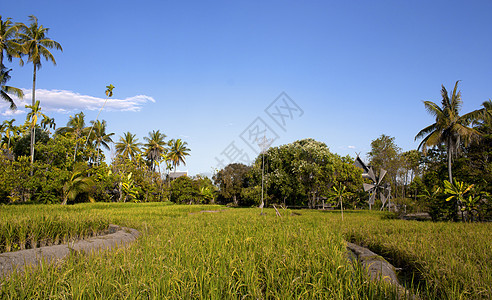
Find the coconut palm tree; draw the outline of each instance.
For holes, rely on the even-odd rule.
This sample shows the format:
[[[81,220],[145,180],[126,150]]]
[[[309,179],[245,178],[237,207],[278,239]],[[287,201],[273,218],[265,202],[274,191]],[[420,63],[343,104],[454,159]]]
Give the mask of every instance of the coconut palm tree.
[[[77,195],[89,192],[94,184],[94,182],[91,177],[87,177],[87,165],[83,163],[76,163],[69,179],[65,183],[63,187],[63,202],[60,204],[64,205],[67,204],[67,201],[70,200],[72,201],[76,199]],[[93,198],[89,196],[89,201],[94,202]]]
[[[480,111],[476,110],[467,114],[460,116],[460,112],[462,104],[461,93],[457,90],[459,81],[456,81],[452,94],[448,95],[446,88],[442,85],[441,96],[442,96],[441,107],[432,101],[423,101],[424,105],[427,111],[435,117],[436,122],[423,129],[416,135],[415,140],[419,139],[423,139],[419,145],[418,149],[422,148],[425,155],[426,148],[443,144],[445,145],[447,153],[449,182],[453,182],[452,173],[452,159],[459,154],[461,144],[468,145],[472,140],[477,139],[481,134],[473,128],[469,127],[472,122],[480,117]]]
[[[47,116],[42,113],[41,114],[41,109],[39,100],[37,101],[36,101],[34,105],[25,105],[26,109],[27,108],[32,110],[27,114],[26,119],[28,121],[30,130],[31,130],[31,145],[30,149],[31,159],[31,164],[33,163],[34,159],[35,132],[35,128],[37,124],[39,117],[45,117]]]
[[[55,120],[54,118],[51,118],[47,116],[44,116],[43,120],[40,123],[42,128],[46,130],[50,135],[52,133],[46,128],[55,129],[56,129],[56,125]]]
[[[113,133],[106,134],[106,128],[107,124],[105,120],[101,121],[97,120],[98,121],[90,121],[93,125],[93,129],[94,129],[90,137],[94,142],[97,153],[97,157],[96,160],[99,164],[99,158],[101,150],[101,146],[107,150],[111,150],[110,149],[109,143],[113,143],[113,141],[111,137],[115,134]]]
[[[73,116],[75,117],[70,116],[66,127],[62,127],[56,130],[56,134],[60,134],[64,135],[71,134],[76,141],[75,146],[74,157],[74,161],[75,161],[78,148],[79,144],[79,139],[82,138],[87,131],[87,127],[85,127],[85,113],[81,112]]]
[[[155,163],[160,161],[161,155],[166,151],[165,147],[167,144],[165,141],[166,135],[162,133],[158,130],[156,131],[154,130],[148,134],[149,136],[143,138],[148,142],[143,146],[145,146],[145,150],[144,154],[150,163],[151,165],[151,170],[154,171],[155,169]]]
[[[137,154],[141,152],[140,148],[141,144],[142,143],[137,143],[138,139],[135,134],[131,134],[130,132],[126,132],[122,138],[120,135],[120,140],[117,142],[115,146],[117,154],[119,154],[123,157],[132,160]]]
[[[16,40],[19,26],[13,23],[9,17],[4,21],[2,20],[2,16],[0,16],[0,68],[4,67],[3,62],[4,55],[10,61],[12,61],[12,57],[20,57],[21,46]],[[22,59],[21,62],[22,65]]]
[[[114,86],[111,83],[110,85],[105,87],[107,88],[105,92],[105,93],[107,97],[97,116],[96,117],[96,121],[98,121],[99,116],[109,98],[112,97],[113,93]],[[92,120],[91,122],[93,125],[90,130],[85,144],[87,145],[88,142],[95,124]]]
[[[182,163],[186,166],[185,157],[189,155],[190,150],[187,146],[187,142],[184,142],[180,139],[172,139],[170,142],[170,146],[168,155],[168,159],[171,161],[174,168],[175,173],[176,172],[176,168]]]
[[[24,95],[23,91],[21,89],[5,85],[10,80],[11,76],[10,77],[9,73],[11,69],[8,70],[2,67],[0,70],[0,98],[1,98],[10,104],[10,108],[11,110],[15,110],[17,108],[15,102],[14,104],[14,100],[9,96],[12,95],[17,96],[18,98],[22,99]]]
[[[28,19],[32,22],[27,26],[21,23],[17,24],[18,31],[18,35],[20,39],[22,50],[22,52],[28,56],[28,62],[33,62],[33,77],[32,100],[32,106],[35,105],[36,72],[42,67],[41,58],[44,58],[48,61],[52,61],[55,66],[56,64],[55,58],[48,49],[54,48],[62,51],[61,45],[57,42],[52,40],[46,36],[49,30],[50,29],[38,24],[38,19],[32,15]],[[31,128],[31,149],[34,148],[35,139],[34,128]],[[33,153],[30,154],[33,158]]]
[[[8,140],[7,147],[8,151],[10,151],[10,144],[12,136],[16,134],[16,126],[13,125],[13,122],[15,122],[15,119],[11,119],[10,121],[6,120],[2,123],[3,130]]]
[[[56,64],[55,58],[48,49],[54,48],[63,51],[61,45],[57,42],[52,40],[46,36],[49,30],[50,29],[38,24],[38,19],[32,15],[28,19],[32,22],[27,26],[21,23],[18,24],[20,42],[22,42],[22,49],[24,54],[28,55],[28,62],[33,62],[33,78],[32,101],[33,106],[35,102],[35,87],[37,72],[41,67],[41,58],[45,58],[47,61],[51,61],[55,66]]]

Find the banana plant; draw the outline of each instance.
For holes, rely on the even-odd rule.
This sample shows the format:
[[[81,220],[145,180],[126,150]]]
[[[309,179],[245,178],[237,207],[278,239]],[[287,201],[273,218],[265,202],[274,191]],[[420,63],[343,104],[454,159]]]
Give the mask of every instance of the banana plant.
[[[132,174],[131,172],[125,177],[124,177],[120,184],[121,184],[121,189],[122,191],[125,195],[124,202],[126,202],[127,198],[131,198],[129,199],[133,201],[138,203],[137,198],[139,194],[139,190],[138,186],[136,186],[134,181],[132,178]]]
[[[462,213],[462,219],[463,217],[463,213],[466,209],[465,205],[467,202],[465,199],[465,194],[469,192],[474,186],[474,184],[468,185],[463,182],[456,181],[455,179],[453,183],[452,183],[446,180],[444,180],[444,188],[445,186],[444,192],[449,195],[451,195],[445,200],[448,201],[452,201],[450,200],[456,199],[456,204],[461,211]],[[470,200],[470,204],[474,201]]]

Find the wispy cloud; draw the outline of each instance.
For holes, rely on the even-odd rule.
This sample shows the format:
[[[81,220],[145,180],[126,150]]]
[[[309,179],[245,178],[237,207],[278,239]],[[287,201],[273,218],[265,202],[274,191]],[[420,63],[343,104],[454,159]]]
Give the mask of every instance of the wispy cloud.
[[[39,100],[44,111],[53,111],[61,113],[66,113],[83,110],[99,110],[103,105],[106,98],[100,98],[87,95],[83,95],[72,91],[62,90],[54,90],[36,89],[36,99]],[[156,102],[152,97],[144,95],[137,95],[135,96],[123,99],[109,98],[104,109],[110,111],[140,111],[143,105],[149,102]],[[17,111],[9,111],[8,102],[0,101],[0,114],[6,116],[17,114],[25,113],[24,105],[31,104],[31,90],[24,89],[25,98],[21,100],[16,98],[14,100],[18,108]]]
[[[356,149],[356,146],[350,145],[347,147],[350,149]]]

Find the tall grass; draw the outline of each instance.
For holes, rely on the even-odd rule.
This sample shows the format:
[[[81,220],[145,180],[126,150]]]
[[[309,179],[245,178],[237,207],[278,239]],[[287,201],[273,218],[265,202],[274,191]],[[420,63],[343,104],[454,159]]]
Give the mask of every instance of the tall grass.
[[[86,256],[73,255],[58,266],[46,265],[20,274],[16,273],[4,281],[0,290],[0,298],[88,298],[109,299],[132,298],[197,299],[355,299],[398,298],[396,290],[381,283],[370,282],[362,269],[351,265],[347,258],[345,244],[339,223],[332,221],[332,216],[311,212],[297,216],[286,215],[282,218],[277,218],[274,211],[266,210],[267,214],[260,217],[257,209],[231,209],[216,213],[198,213],[202,210],[221,209],[217,206],[165,206],[157,204],[107,204],[95,206],[78,206],[97,214],[101,213],[120,225],[132,226],[144,233],[137,241],[128,248],[103,252],[99,255]]]
[[[6,252],[62,243],[77,239],[93,236],[107,229],[109,224],[109,219],[101,213],[96,213],[81,209],[77,207],[66,207],[39,205],[29,205],[27,206],[4,206],[0,207],[0,252]]]
[[[408,271],[413,271],[415,278],[414,283],[421,283],[421,293],[429,299],[492,299],[492,223],[474,223],[428,222],[409,221],[385,219],[383,214],[364,212],[359,213],[347,214],[344,230],[347,240],[363,245],[389,259],[395,266],[402,267]]]

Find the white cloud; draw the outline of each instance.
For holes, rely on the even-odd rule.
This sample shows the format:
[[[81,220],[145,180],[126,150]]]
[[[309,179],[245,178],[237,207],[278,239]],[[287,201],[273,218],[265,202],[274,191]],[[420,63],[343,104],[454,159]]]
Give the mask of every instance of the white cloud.
[[[103,105],[106,99],[81,94],[65,90],[54,90],[36,89],[36,99],[40,101],[43,111],[53,111],[61,113],[67,113],[75,111],[94,110],[100,109]],[[121,99],[109,98],[104,109],[110,111],[140,111],[143,105],[149,102],[156,102],[152,97],[144,95],[137,95],[132,97]],[[25,95],[23,100],[13,98],[18,108],[17,111],[10,111],[8,103],[4,101],[0,101],[0,114],[7,116],[26,112],[23,109],[25,105],[31,104],[31,90],[23,89]]]
[[[356,149],[356,146],[349,145],[348,148],[351,149]]]

